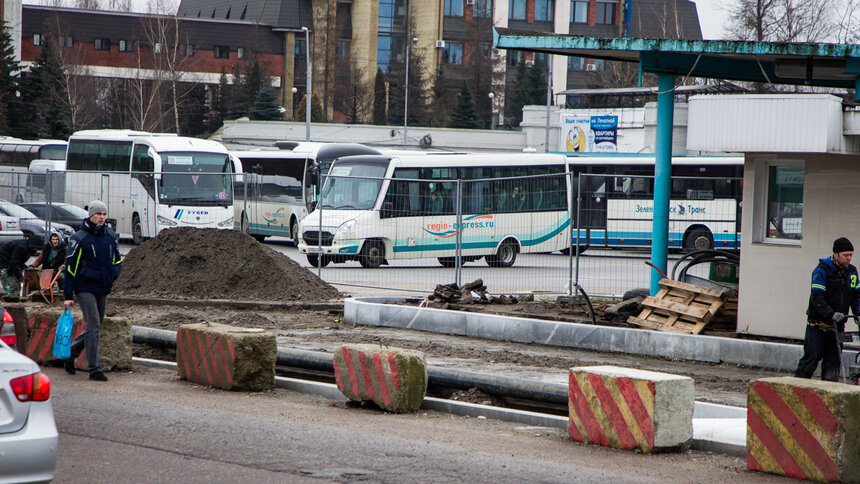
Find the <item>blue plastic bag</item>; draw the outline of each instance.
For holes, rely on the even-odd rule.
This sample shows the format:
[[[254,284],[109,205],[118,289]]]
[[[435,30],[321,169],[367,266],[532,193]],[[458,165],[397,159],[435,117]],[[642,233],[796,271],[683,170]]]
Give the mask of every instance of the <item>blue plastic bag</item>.
[[[53,354],[56,359],[66,359],[70,358],[70,351],[74,319],[71,313],[70,308],[66,308],[57,321],[53,349]]]

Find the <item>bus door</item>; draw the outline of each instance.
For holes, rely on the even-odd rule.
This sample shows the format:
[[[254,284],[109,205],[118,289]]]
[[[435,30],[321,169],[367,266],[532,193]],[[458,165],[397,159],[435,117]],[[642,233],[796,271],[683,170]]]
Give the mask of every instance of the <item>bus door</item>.
[[[582,192],[579,197],[579,207],[574,206],[574,219],[579,213],[580,245],[601,246],[606,246],[608,242],[607,237],[607,184],[612,182],[611,178],[586,174],[582,174],[580,184]],[[576,242],[576,234],[574,230],[572,242]],[[574,224],[578,223],[574,220]]]
[[[244,170],[247,170],[242,193],[245,198],[243,202],[243,208],[248,225],[246,228],[249,233],[254,232],[249,227],[255,227],[261,223],[260,218],[260,203],[261,191],[263,168],[259,160],[249,160],[249,166]]]
[[[380,213],[380,236],[387,232],[392,241],[392,248],[396,257],[409,258],[420,258],[423,254],[423,247],[432,241],[425,232],[424,213],[424,207],[422,201],[422,182],[417,181],[419,174],[419,169],[398,169],[393,173],[394,180],[390,181],[383,203],[384,210]]]

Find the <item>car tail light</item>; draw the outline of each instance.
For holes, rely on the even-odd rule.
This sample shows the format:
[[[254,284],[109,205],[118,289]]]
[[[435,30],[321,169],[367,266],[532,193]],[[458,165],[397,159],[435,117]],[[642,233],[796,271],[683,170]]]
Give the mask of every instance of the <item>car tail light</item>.
[[[10,346],[16,345],[17,339],[13,319],[9,312],[4,310],[2,321],[0,321],[0,339],[6,344]]]
[[[8,311],[3,310],[3,317],[1,322],[0,320],[0,340],[10,346],[15,346],[17,341],[13,318]]]
[[[41,372],[36,373],[17,378],[10,381],[10,386],[16,397],[20,402],[41,401],[47,401],[50,397],[50,381],[47,375]]]

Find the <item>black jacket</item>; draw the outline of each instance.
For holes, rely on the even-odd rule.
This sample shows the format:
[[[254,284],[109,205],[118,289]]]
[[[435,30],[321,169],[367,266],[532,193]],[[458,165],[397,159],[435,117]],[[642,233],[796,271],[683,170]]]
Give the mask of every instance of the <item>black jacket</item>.
[[[37,268],[58,270],[65,262],[66,256],[66,244],[61,238],[57,248],[57,253],[55,257],[51,258],[51,253],[53,248],[49,241],[45,246],[37,258],[32,265]]]
[[[832,257],[819,259],[818,265],[812,274],[811,293],[807,313],[809,320],[830,323],[835,312],[848,314],[850,309],[855,315],[860,314],[860,288],[857,269],[851,264],[844,268],[840,269],[833,263]],[[844,322],[839,329],[840,331],[844,331]]]
[[[6,270],[10,274],[14,276],[19,280],[23,279],[23,270],[26,266],[26,262],[30,258],[29,249],[29,243],[28,239],[19,239],[7,242],[0,246],[0,269]]]
[[[102,296],[108,295],[111,291],[114,281],[118,278],[121,268],[121,258],[115,236],[113,231],[105,225],[97,226],[87,219],[83,223],[81,229],[70,238],[67,252],[64,288],[64,298],[71,301],[76,293],[87,292]]]

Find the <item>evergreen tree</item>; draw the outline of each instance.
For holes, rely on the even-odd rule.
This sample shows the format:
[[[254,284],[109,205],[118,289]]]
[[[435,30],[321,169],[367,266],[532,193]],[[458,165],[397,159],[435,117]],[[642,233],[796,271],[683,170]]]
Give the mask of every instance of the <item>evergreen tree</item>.
[[[471,93],[466,84],[464,82],[457,98],[457,104],[451,115],[451,119],[449,127],[454,128],[477,129],[481,127],[481,123],[477,116],[474,101]]]
[[[513,99],[510,105],[510,114],[515,120],[514,125],[519,125],[522,119],[522,110],[525,105],[545,105],[547,84],[546,68],[541,62],[537,61],[531,66],[527,67],[522,60],[517,66],[513,88]]]
[[[296,107],[295,121],[302,122],[306,120],[307,97],[305,94],[298,103]],[[313,114],[313,107],[312,112]]]
[[[254,120],[282,120],[283,118],[274,90],[269,86],[265,86],[258,91],[254,104],[251,108],[250,118]]]
[[[385,78],[381,68],[378,68],[374,83],[373,114],[372,124],[377,125],[385,125],[387,120],[386,111],[386,95]]]
[[[436,73],[433,79],[431,90],[431,101],[433,108],[430,112],[428,125],[435,127],[447,126],[450,122],[450,117],[449,113],[450,109],[449,92],[445,82],[443,70],[440,68]]]
[[[312,93],[311,100],[311,121],[314,122],[322,123],[326,122],[325,116],[320,99],[316,93]]]
[[[182,96],[183,102],[179,105],[180,132],[187,136],[198,136],[204,133],[208,128],[207,123],[208,119],[206,105],[205,87],[200,84],[183,84],[184,93]]]
[[[216,92],[213,97],[212,114],[210,117],[208,131],[213,132],[222,126],[224,121],[228,116],[228,107],[230,104],[230,97],[231,89],[226,72],[222,68],[221,75],[219,79],[219,84]]]
[[[22,117],[23,122],[19,130],[19,135],[28,138],[46,138],[67,139],[72,133],[71,113],[69,107],[64,72],[52,38],[49,29],[45,29],[46,33],[45,40],[30,72],[21,83],[21,104],[26,108],[28,115]]]
[[[0,36],[0,134],[9,134],[12,121],[16,118],[18,79],[17,75],[19,67],[14,55],[14,46],[9,31],[9,27],[4,23]]]

